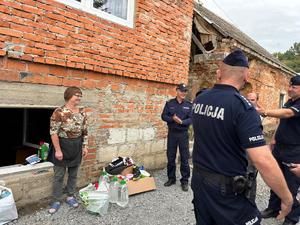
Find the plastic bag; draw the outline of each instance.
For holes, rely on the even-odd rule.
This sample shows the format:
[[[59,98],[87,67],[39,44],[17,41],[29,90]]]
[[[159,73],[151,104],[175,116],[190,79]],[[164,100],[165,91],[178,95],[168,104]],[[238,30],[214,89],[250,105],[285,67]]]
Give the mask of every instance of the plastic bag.
[[[109,196],[108,192],[104,192],[98,191],[95,189],[94,185],[90,184],[88,186],[84,188],[79,191],[80,196],[88,212],[98,214],[102,216],[103,216],[106,214],[107,214],[109,203]]]
[[[2,193],[2,195],[0,195],[0,225],[6,224],[7,223],[18,218],[18,215],[15,203],[11,189],[7,188],[3,186],[0,186],[0,189]]]

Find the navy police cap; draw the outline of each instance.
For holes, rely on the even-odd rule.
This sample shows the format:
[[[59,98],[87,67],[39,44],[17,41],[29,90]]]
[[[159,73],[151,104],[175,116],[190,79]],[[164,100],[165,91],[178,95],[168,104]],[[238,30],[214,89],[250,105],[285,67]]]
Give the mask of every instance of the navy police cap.
[[[290,79],[290,85],[300,85],[300,75],[297,75],[293,77]]]
[[[187,90],[187,86],[183,83],[182,83],[178,85],[176,89],[182,91],[182,92],[186,92]]]
[[[226,65],[241,67],[245,67],[249,68],[248,61],[248,60],[244,53],[239,49],[237,49],[229,54],[229,55],[224,58],[223,63],[228,64]]]

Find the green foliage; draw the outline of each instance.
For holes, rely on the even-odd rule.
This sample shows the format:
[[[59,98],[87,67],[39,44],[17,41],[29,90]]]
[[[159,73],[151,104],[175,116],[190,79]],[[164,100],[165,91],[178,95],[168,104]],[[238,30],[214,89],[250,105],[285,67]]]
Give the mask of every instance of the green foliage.
[[[282,62],[292,69],[298,73],[300,73],[300,41],[299,43],[295,42],[290,48],[290,49],[283,53],[279,52],[274,53],[273,55],[279,59]]]

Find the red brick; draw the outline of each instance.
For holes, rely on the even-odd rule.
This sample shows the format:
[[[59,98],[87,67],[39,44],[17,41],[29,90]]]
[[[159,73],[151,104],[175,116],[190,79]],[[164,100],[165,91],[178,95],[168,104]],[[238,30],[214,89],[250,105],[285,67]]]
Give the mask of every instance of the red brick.
[[[56,33],[64,35],[68,35],[69,31],[67,30],[65,30],[61,28],[53,26],[48,26],[49,31],[53,33]]]
[[[67,78],[63,78],[63,86],[72,86],[81,87],[81,80],[71,79]]]
[[[19,78],[19,72],[15,71],[7,70],[0,70],[0,80],[12,82],[10,81],[17,81],[21,80]]]
[[[39,74],[34,74],[30,76],[27,76],[21,80],[22,82],[31,83],[40,83],[40,84],[44,83],[44,76]]]
[[[57,47],[52,45],[49,45],[41,43],[36,43],[35,46],[37,48],[42,48],[42,49],[54,51],[57,50]]]
[[[96,82],[93,80],[83,80],[82,82],[82,86],[83,88],[87,88],[91,89],[96,87]]]
[[[33,63],[29,63],[28,66],[28,71],[32,73],[43,74],[49,74],[49,66],[43,64]],[[35,62],[35,57],[34,60]]]
[[[48,64],[55,65],[56,64],[56,60],[53,58],[45,58],[45,63]]]
[[[0,27],[0,34],[2,34],[15,37],[22,37],[23,32],[22,34],[22,32],[13,30],[14,29]]]
[[[24,33],[23,37],[25,38],[23,39],[26,39],[39,42],[41,38],[37,35],[28,33]]]
[[[46,75],[48,76],[45,76],[44,81],[46,84],[52,85],[56,85],[61,86],[62,84],[62,82],[63,78],[55,76],[50,75]]]
[[[6,64],[7,69],[11,69],[19,71],[26,71],[27,64],[25,62],[18,60],[7,60],[7,66]]]
[[[34,56],[33,59],[34,62],[41,63],[45,63],[45,58],[43,57]]]
[[[24,53],[26,53],[36,55],[40,55],[40,56],[44,55],[44,50],[40,49],[33,48],[27,47],[24,48]]]
[[[2,56],[6,55],[6,51],[1,49],[0,50],[0,56]]]

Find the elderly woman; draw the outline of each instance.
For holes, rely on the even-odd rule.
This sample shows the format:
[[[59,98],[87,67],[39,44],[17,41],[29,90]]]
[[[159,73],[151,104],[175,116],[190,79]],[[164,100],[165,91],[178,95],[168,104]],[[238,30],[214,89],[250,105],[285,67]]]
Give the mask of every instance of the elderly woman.
[[[48,212],[52,214],[56,212],[60,208],[62,195],[63,195],[63,181],[66,170],[68,170],[68,178],[65,190],[68,196],[66,199],[66,203],[70,206],[75,208],[78,207],[78,203],[75,198],[74,195],[76,188],[77,175],[80,164],[82,160],[82,156],[84,157],[88,154],[87,147],[88,135],[87,128],[87,117],[83,108],[79,108],[82,96],[81,90],[77,87],[68,87],[64,93],[65,105],[56,109],[53,113],[50,120],[50,133],[54,149],[53,153],[50,157],[50,161],[52,161],[54,165],[53,196],[53,202]]]

